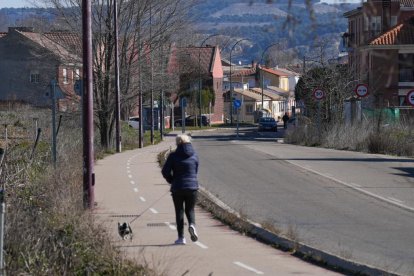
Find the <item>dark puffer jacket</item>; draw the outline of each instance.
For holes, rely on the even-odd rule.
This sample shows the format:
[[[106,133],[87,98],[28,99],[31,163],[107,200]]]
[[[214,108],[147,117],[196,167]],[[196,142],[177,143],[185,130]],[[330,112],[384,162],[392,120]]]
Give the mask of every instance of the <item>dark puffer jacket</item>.
[[[171,153],[168,157],[162,169],[162,174],[165,179],[171,184],[171,191],[180,190],[198,190],[199,187],[197,179],[198,167],[199,162],[198,157],[195,151],[190,143],[185,143],[177,146],[176,151]]]

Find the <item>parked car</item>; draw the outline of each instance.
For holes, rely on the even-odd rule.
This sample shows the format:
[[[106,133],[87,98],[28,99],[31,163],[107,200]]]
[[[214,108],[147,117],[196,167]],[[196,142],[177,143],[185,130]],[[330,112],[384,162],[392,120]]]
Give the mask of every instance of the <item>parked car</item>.
[[[277,132],[277,121],[272,117],[263,117],[259,119],[258,126],[258,131],[270,130],[273,131]]]
[[[185,125],[188,126],[196,126],[196,116],[192,115],[185,118]],[[203,115],[202,115],[200,121],[200,116],[197,116],[197,125],[199,126],[201,120],[201,125],[204,126],[208,126],[209,124],[209,119],[207,116]],[[176,121],[175,119],[174,125],[177,127],[183,126],[182,119],[177,119]]]
[[[135,129],[139,129],[140,120],[139,117],[130,117],[128,121],[129,128],[130,127],[131,127]]]

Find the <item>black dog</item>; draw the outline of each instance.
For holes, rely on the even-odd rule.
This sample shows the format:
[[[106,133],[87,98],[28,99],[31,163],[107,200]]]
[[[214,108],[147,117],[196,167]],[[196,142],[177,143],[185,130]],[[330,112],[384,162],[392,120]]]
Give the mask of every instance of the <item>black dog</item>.
[[[127,222],[122,223],[122,224],[118,222],[118,232],[121,238],[124,240],[128,239],[128,238],[132,240],[132,230],[130,226]]]

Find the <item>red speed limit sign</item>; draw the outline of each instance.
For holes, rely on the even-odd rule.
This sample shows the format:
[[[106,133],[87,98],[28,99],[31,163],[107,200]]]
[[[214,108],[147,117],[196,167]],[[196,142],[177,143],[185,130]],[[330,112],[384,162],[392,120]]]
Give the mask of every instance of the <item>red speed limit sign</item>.
[[[407,100],[408,104],[412,105],[413,107],[414,105],[414,90],[410,90],[407,94]]]
[[[355,91],[356,95],[360,97],[364,97],[368,95],[368,85],[364,84],[358,84],[355,89]]]
[[[313,96],[316,100],[320,100],[324,98],[325,97],[325,93],[322,89],[318,88],[316,88],[313,92]]]

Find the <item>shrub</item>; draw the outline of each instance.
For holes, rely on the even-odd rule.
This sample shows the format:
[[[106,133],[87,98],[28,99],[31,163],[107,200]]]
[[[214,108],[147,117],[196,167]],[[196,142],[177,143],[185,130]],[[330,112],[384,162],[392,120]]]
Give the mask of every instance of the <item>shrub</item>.
[[[111,245],[109,236],[95,220],[93,215],[83,209],[82,158],[82,147],[81,130],[78,118],[74,117],[65,117],[58,135],[58,161],[55,168],[51,163],[51,155],[49,137],[43,135],[32,160],[29,159],[33,144],[32,135],[28,129],[34,129],[29,125],[33,122],[27,119],[27,114],[19,112],[16,116],[23,125],[20,130],[24,135],[18,139],[11,140],[8,146],[3,172],[0,179],[6,189],[6,202],[5,257],[7,273],[11,275],[21,275],[25,274],[36,275],[155,275],[152,271],[123,258],[118,250]],[[37,114],[43,119],[47,120],[47,116],[43,114]],[[45,126],[50,125],[42,120],[41,125]],[[50,129],[44,129],[43,133],[50,133]]]

